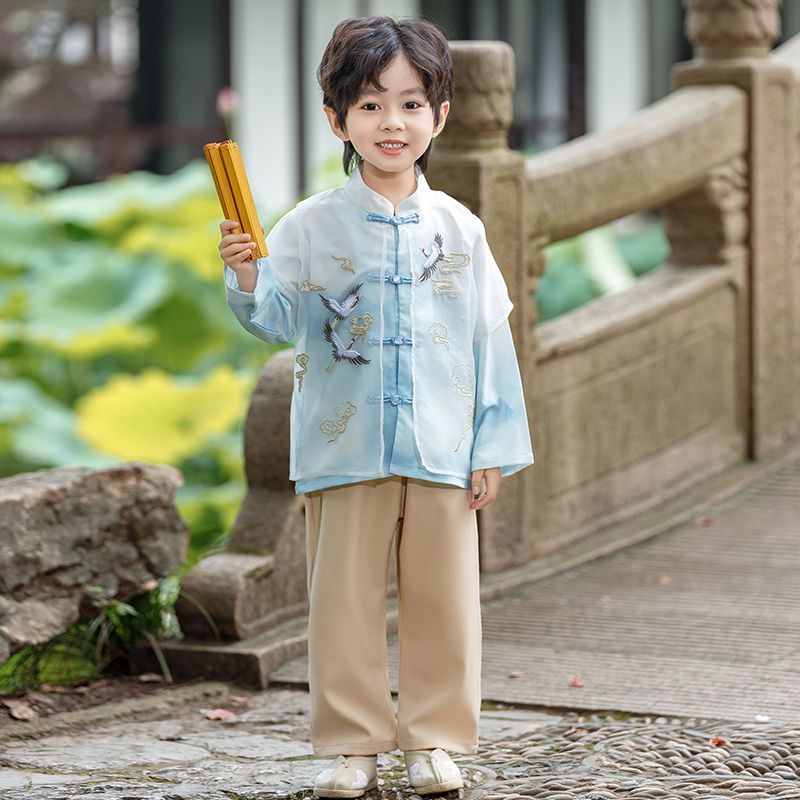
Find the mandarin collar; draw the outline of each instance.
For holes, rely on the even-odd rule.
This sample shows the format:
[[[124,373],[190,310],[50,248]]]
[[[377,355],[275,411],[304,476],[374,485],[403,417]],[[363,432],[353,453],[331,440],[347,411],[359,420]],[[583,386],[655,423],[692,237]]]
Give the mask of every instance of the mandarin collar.
[[[362,164],[360,161],[348,177],[343,189],[353,202],[365,211],[376,213],[390,217],[395,216],[395,209],[391,201],[365,184],[361,172]],[[396,211],[397,217],[420,211],[426,202],[427,195],[431,190],[427,181],[419,165],[415,163],[415,173],[417,181],[417,188],[411,195],[398,204]]]

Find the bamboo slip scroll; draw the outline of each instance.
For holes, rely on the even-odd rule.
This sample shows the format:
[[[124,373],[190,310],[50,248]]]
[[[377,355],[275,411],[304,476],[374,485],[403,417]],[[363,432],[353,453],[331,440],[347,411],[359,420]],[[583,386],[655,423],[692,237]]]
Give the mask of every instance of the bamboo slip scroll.
[[[229,139],[224,141],[208,143],[204,147],[204,152],[215,186],[225,219],[234,220],[239,223],[239,232],[248,234],[256,245],[248,258],[254,260],[269,255],[265,239],[257,215],[254,202],[237,143]]]

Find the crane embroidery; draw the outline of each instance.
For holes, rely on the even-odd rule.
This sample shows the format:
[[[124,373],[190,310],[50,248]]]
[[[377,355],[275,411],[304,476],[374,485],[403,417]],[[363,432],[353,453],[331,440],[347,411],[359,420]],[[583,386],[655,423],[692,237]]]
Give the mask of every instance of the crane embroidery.
[[[321,301],[326,308],[334,313],[333,320],[327,318],[323,324],[323,334],[325,338],[332,346],[332,359],[326,369],[329,373],[335,364],[343,360],[359,365],[371,363],[371,359],[366,358],[352,347],[359,334],[359,328],[356,324],[356,331],[350,330],[354,334],[346,346],[344,342],[334,329],[339,322],[352,314],[362,295],[358,294],[359,289],[364,285],[362,281],[351,286],[339,300],[319,294]],[[363,320],[365,315],[354,315],[352,321]]]
[[[321,301],[326,308],[334,313],[336,322],[350,315],[361,298],[357,291],[363,286],[363,281],[352,286],[346,292],[343,298],[338,301],[336,299],[320,294]]]
[[[426,259],[423,265],[423,270],[418,282],[426,281],[436,269],[440,262],[444,261],[443,243],[443,239],[441,234],[437,232],[434,236],[434,241],[429,255],[422,246],[421,250]]]
[[[439,276],[452,273],[461,274],[461,270],[469,264],[472,258],[466,253],[459,253],[445,254],[443,238],[438,231],[434,236],[434,240],[429,253],[421,247],[425,260],[418,282],[422,282],[430,279],[435,288],[435,294],[445,294],[454,299],[461,295],[461,290],[457,288],[453,278],[441,277],[431,277],[435,273]]]
[[[325,371],[330,371],[335,364],[343,360],[347,360],[354,364],[369,364],[371,360],[364,357],[356,350],[351,348],[358,335],[353,335],[348,345],[345,344],[332,327],[331,321],[326,319],[323,325],[323,332],[326,339],[332,346],[332,359]]]

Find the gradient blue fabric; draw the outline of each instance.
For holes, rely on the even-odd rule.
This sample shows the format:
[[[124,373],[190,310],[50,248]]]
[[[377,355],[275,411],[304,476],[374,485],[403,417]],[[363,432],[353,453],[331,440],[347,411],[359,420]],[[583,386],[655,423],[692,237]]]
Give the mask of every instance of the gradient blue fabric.
[[[294,342],[295,370],[290,418],[290,475],[297,494],[337,485],[392,475],[404,475],[470,488],[472,470],[498,466],[505,477],[534,463],[520,372],[508,318],[513,307],[503,276],[489,248],[482,220],[445,192],[432,190],[417,166],[417,190],[396,207],[364,183],[359,166],[342,186],[307,197],[281,218],[266,237],[270,256],[257,260],[258,278],[254,292],[241,292],[235,271],[223,265],[227,302],[244,329],[270,343]]]

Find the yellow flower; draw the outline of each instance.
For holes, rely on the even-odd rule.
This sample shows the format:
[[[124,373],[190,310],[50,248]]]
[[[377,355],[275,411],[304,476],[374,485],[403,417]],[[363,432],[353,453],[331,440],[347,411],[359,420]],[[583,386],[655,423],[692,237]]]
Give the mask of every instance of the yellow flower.
[[[157,339],[157,332],[154,328],[121,323],[114,323],[100,330],[88,331],[80,331],[70,338],[58,340],[47,337],[31,336],[31,340],[36,342],[41,346],[68,358],[83,359],[91,359],[110,352],[118,353],[136,351],[153,344]]]
[[[200,278],[210,281],[221,280],[223,265],[218,249],[220,238],[219,230],[215,233],[207,226],[199,226],[176,228],[154,223],[143,223],[132,228],[117,240],[118,249],[129,254],[156,253],[171,262],[185,265]]]
[[[76,403],[78,434],[98,450],[125,459],[137,459],[158,463],[174,463],[201,450],[209,438],[225,431],[243,416],[245,402],[252,388],[252,379],[239,376],[229,366],[219,366],[202,379],[177,379],[162,370],[151,368],[136,376],[117,374],[104,386],[90,391]]]

